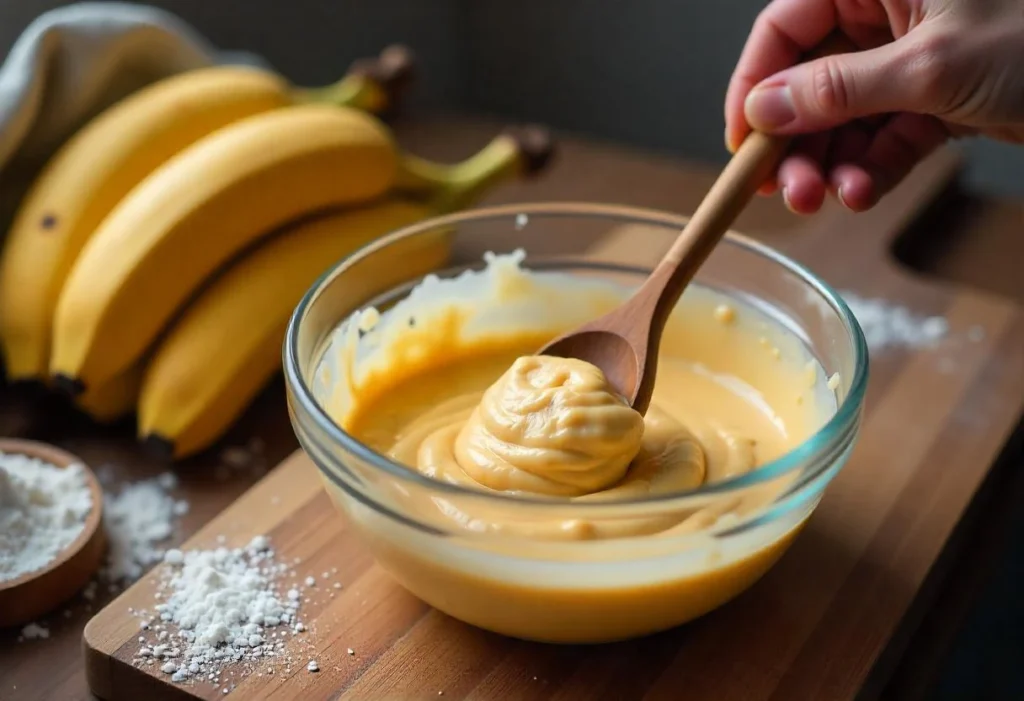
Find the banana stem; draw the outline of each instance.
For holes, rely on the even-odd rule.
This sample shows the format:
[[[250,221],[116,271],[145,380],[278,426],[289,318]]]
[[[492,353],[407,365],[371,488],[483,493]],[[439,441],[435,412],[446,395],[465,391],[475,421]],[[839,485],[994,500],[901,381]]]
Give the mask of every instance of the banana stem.
[[[488,187],[491,181],[504,175],[504,170],[518,163],[519,149],[515,140],[503,134],[493,140],[479,152],[464,161],[453,164],[443,164],[435,163],[411,154],[404,154],[401,159],[396,189],[404,194],[423,197],[428,199],[443,195],[451,196],[455,191],[470,187],[481,189]],[[484,180],[478,187],[477,180]]]
[[[299,103],[320,103],[351,107],[376,114],[392,108],[411,81],[415,73],[416,60],[411,50],[403,45],[387,46],[377,58],[363,58],[355,61],[344,78],[332,85],[320,88],[299,88],[294,90],[294,100]]]
[[[485,192],[501,181],[516,176],[522,169],[522,156],[519,145],[515,139],[503,134],[494,139],[481,151],[466,161],[450,166],[438,166],[446,175],[445,181],[431,199],[432,208],[441,213],[451,212],[470,206],[482,197]]]
[[[472,157],[456,164],[438,164],[414,155],[404,154],[400,160],[396,189],[401,193],[422,199],[473,201],[497,181],[511,175],[531,176],[543,171],[556,151],[550,132],[540,127],[509,128]]]
[[[294,101],[299,104],[315,103],[350,107],[372,113],[378,113],[387,107],[388,99],[386,92],[379,84],[364,73],[349,73],[338,82],[321,88],[298,88],[293,91]]]
[[[396,189],[402,193],[416,195],[428,195],[454,182],[456,172],[460,164],[444,164],[436,163],[412,154],[402,154],[399,164],[399,170],[396,183]],[[471,161],[475,156],[469,159]]]

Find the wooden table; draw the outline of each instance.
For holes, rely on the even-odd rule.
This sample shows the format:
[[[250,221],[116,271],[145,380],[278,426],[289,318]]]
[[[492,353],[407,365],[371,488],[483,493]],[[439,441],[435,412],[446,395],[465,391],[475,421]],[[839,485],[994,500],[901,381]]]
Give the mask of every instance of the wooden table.
[[[954,190],[919,229],[929,237],[911,231],[895,248],[900,260],[922,271],[1024,300],[1024,277],[1018,273],[1024,254],[1024,204],[987,201]],[[539,182],[506,186],[492,196],[487,203],[539,200],[583,200],[624,203],[681,212],[691,212],[712,180],[714,169],[683,164],[671,159],[566,137],[559,161]],[[192,509],[181,520],[173,542],[180,542],[246,490],[270,465],[275,465],[297,447],[287,419],[281,383],[277,381],[266,391],[218,448],[179,466],[180,496],[189,500]],[[73,601],[67,618],[61,610],[50,618],[51,639],[18,645],[15,632],[0,633],[0,699],[90,699],[82,671],[79,636],[87,618],[114,595],[102,590],[93,602]],[[23,435],[50,441],[77,454],[96,467],[104,466],[114,482],[154,475],[165,469],[142,454],[133,444],[130,425],[99,429],[52,400],[37,404],[34,418],[25,413],[26,396],[6,387],[0,391],[0,435]],[[913,610],[907,636],[893,642],[894,653],[882,659],[892,672],[878,677],[892,679],[884,695],[903,699],[925,688],[984,568],[997,548],[962,548],[972,556],[957,572],[971,574],[935,581],[928,603]],[[403,143],[424,155],[441,158],[460,158],[482,145],[499,125],[481,120],[436,119],[399,126]],[[807,227],[822,226],[835,211],[808,218],[793,216],[775,199],[757,201],[739,220],[736,228],[775,245],[785,241]],[[1024,470],[998,469],[972,512],[985,511],[983,519],[968,518],[954,545],[977,540],[996,544],[1001,515],[1021,492],[1002,475]],[[225,447],[250,445],[254,438],[263,446],[257,460],[242,469],[226,467],[220,453]],[[1009,450],[1004,462],[1012,467],[1020,455]],[[916,639],[909,637],[914,628],[924,632]],[[950,560],[959,553],[950,548]]]

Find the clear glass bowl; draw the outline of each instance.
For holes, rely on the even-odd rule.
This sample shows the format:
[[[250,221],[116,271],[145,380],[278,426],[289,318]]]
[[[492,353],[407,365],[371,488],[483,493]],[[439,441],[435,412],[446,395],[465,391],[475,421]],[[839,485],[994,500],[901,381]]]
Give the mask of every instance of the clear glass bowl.
[[[400,299],[431,269],[443,264],[442,278],[481,265],[482,253],[526,249],[524,267],[559,271],[639,285],[650,271],[594,252],[595,244],[626,226],[637,250],[663,250],[686,221],[684,217],[652,211],[591,204],[560,203],[510,206],[469,211],[424,222],[383,237],[337,264],[312,287],[295,311],[286,336],[284,359],[290,414],[298,440],[319,469],[329,495],[370,548],[376,560],[413,594],[455,618],[507,635],[552,642],[598,642],[628,638],[674,627],[716,608],[749,587],[782,555],[816,506],[826,486],[845,463],[857,437],[868,372],[867,348],[860,327],[839,295],[804,267],[750,238],[730,233],[707,261],[694,282],[757,310],[791,335],[833,377],[835,412],[814,435],[786,455],[750,473],[692,491],[610,503],[529,499],[470,490],[427,478],[375,452],[341,429],[324,410],[316,395],[316,373],[332,332],[353,313],[371,304],[380,308]],[[496,518],[570,520],[612,523],[643,517],[677,518],[772,485],[782,484],[761,507],[737,519],[720,519],[688,532],[599,540],[533,540],[456,530],[449,520],[403,509],[403,498],[443,500],[467,512],[481,506]],[[451,242],[447,260],[431,259],[424,244],[442,237]]]

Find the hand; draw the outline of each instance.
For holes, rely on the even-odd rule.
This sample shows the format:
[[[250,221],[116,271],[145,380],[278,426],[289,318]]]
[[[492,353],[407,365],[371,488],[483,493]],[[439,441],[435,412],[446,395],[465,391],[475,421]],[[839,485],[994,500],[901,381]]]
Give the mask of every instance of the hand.
[[[727,146],[734,152],[752,127],[769,133],[800,135],[773,180],[761,189],[766,194],[780,187],[788,208],[802,214],[819,210],[827,190],[855,212],[870,208],[922,159],[952,135],[981,134],[1005,141],[1024,143],[1024,0],[773,0],[758,16],[730,82],[725,105]],[[862,50],[795,65],[801,54],[811,49],[837,28]]]

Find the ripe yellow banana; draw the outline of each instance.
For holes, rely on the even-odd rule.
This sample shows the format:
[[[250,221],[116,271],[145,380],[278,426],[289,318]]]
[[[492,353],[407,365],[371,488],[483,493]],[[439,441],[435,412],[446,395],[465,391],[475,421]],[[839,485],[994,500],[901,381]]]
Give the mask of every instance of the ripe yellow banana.
[[[41,379],[47,373],[54,311],[60,289],[79,252],[98,225],[134,186],[179,152],[209,134],[240,119],[299,102],[326,102],[374,111],[388,107],[392,91],[401,85],[411,71],[412,57],[402,47],[390,47],[379,58],[358,60],[338,84],[317,90],[292,89],[280,76],[260,69],[238,66],[220,66],[195,70],[165,79],[137,92],[99,114],[54,155],[25,198],[8,235],[0,267],[0,338],[10,379]]]
[[[87,414],[95,421],[102,424],[111,423],[126,416],[135,409],[146,365],[140,361],[102,385],[90,388],[85,392],[74,399],[75,405]]]
[[[398,153],[390,134],[376,118],[355,109],[309,105],[283,108],[251,117],[228,126],[190,146],[147,177],[120,202],[85,244],[59,295],[54,320],[50,373],[56,383],[74,395],[110,379],[140,358],[175,313],[219,266],[264,234],[289,221],[319,209],[373,200],[388,191],[396,178]]]
[[[519,137],[501,135],[472,159],[448,168],[430,168],[430,177],[416,183],[416,191],[433,190],[433,202],[424,205],[398,197],[358,208],[329,213],[291,225],[233,264],[194,301],[156,348],[143,382],[138,408],[139,436],[153,451],[166,457],[180,458],[202,450],[222,435],[279,368],[285,327],[293,309],[310,285],[334,262],[377,237],[443,211],[467,206],[497,180],[516,174],[526,174],[545,163],[534,150],[524,148]],[[361,293],[373,294],[442,266],[449,257],[449,237],[440,231],[438,236],[406,239],[386,249],[386,256],[378,259],[359,284]]]

